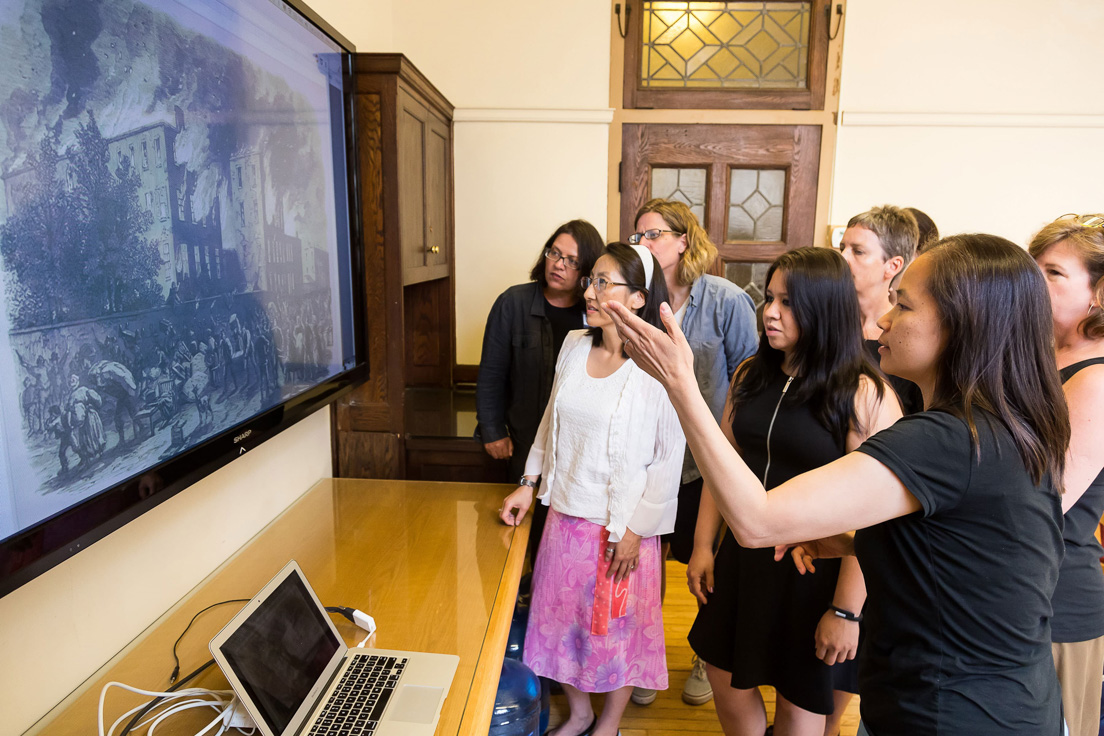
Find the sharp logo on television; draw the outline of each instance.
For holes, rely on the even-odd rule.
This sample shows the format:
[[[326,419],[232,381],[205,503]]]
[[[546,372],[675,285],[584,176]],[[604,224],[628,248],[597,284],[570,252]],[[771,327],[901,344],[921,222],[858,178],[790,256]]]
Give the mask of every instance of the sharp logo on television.
[[[349,319],[336,282],[347,278],[348,220],[339,46],[285,6],[266,0],[176,2],[172,0],[0,0],[0,234],[0,540],[188,450],[346,369]]]

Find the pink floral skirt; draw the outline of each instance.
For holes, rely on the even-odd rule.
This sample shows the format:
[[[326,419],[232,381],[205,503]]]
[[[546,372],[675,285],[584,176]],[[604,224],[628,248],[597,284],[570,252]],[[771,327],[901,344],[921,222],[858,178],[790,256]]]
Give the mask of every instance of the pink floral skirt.
[[[599,557],[604,551],[603,526],[550,509],[534,569],[531,606],[523,654],[524,661],[536,674],[587,692],[606,693],[627,686],[666,690],[668,686],[660,588],[659,537],[641,539],[638,566],[629,576],[624,616],[609,619],[607,634],[592,634],[593,624]]]

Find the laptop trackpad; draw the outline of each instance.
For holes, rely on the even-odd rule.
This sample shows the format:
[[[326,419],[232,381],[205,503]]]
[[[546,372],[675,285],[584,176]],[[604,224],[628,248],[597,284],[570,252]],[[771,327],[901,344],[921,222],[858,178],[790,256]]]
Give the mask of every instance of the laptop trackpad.
[[[436,716],[438,707],[442,698],[443,692],[442,688],[411,685],[400,686],[397,698],[387,714],[387,719],[415,723],[432,724]]]

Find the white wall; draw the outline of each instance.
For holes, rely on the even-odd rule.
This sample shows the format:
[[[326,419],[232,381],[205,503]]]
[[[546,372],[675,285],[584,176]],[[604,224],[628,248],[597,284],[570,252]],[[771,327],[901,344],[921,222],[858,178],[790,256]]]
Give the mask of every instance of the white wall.
[[[349,2],[345,0],[313,0],[311,6],[349,38],[361,52],[403,52],[457,108],[455,130],[457,362],[478,364],[486,315],[495,298],[509,285],[524,282],[541,246],[558,224],[579,217],[590,220],[601,232],[605,232],[609,109],[609,39],[612,5],[598,0],[559,0],[553,3],[482,0],[465,4],[449,0]]]
[[[919,4],[905,0],[851,0],[847,4],[841,88],[841,111],[830,220],[837,225],[871,206],[888,202],[922,209],[933,217],[943,234],[967,231],[993,232],[1023,244],[1043,224],[1066,212],[1097,212],[1104,209],[1104,96],[1096,92],[1104,62],[1104,46],[1090,29],[1104,28],[1104,4],[1096,0],[1055,0],[1046,4],[1021,0],[940,0]]]
[[[318,480],[331,475],[329,409],[322,409],[46,573],[0,599],[0,736],[22,733],[140,633]]]
[[[609,6],[593,0],[564,0],[551,5],[497,0],[463,3],[441,0],[408,3],[395,0],[310,0],[311,7],[363,51],[404,52],[458,109],[455,131],[459,362],[478,363],[483,324],[491,302],[506,286],[524,281],[541,244],[559,223],[577,217],[589,219],[604,232],[608,142]],[[317,480],[330,474],[329,411],[321,411],[0,601],[0,649],[5,663],[21,662],[0,672],[0,736],[24,731],[173,604]],[[36,662],[58,663],[50,672]]]
[[[508,286],[525,281],[547,237],[563,222],[577,218],[587,219],[602,233],[606,226],[606,161],[609,131],[607,122],[591,123],[534,122],[530,123],[472,122],[456,124],[456,307],[457,363],[478,365],[486,317],[495,299]]]

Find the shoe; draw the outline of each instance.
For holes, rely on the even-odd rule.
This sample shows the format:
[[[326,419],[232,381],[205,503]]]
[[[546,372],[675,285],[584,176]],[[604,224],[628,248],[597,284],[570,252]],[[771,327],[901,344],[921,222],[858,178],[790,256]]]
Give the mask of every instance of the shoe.
[[[597,714],[594,714],[590,723],[584,731],[579,734],[579,736],[591,736],[597,722]],[[562,723],[561,725],[549,729],[545,731],[544,736],[548,736],[548,735],[562,727]]]
[[[711,686],[706,676],[705,663],[694,655],[692,662],[692,670],[684,685],[682,692],[682,701],[689,705],[701,705],[710,701],[713,697]]]
[[[657,697],[657,691],[653,689],[634,687],[631,697],[631,701],[637,705],[641,706],[645,706],[649,705],[655,701]]]

